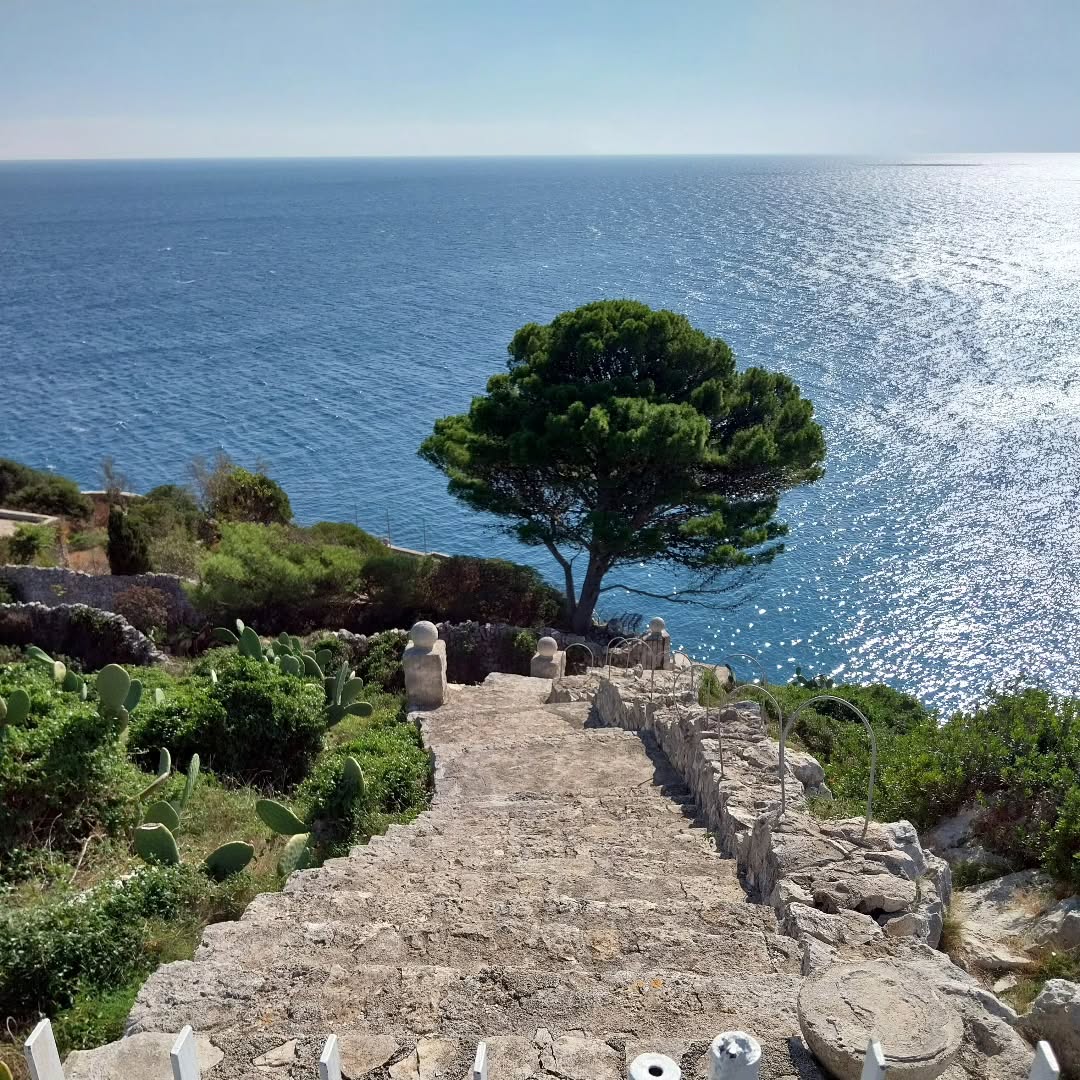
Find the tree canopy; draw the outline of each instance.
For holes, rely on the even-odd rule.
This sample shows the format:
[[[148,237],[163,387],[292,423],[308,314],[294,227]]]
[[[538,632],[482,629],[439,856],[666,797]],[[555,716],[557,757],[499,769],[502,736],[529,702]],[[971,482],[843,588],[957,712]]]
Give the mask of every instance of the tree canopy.
[[[420,448],[421,456],[447,474],[449,492],[473,508],[503,518],[505,530],[526,544],[546,546],[563,570],[572,628],[586,630],[602,592],[622,585],[603,585],[607,573],[618,566],[655,559],[695,572],[697,592],[713,589],[724,571],[767,563],[781,551],[786,526],[775,517],[782,492],[820,478],[826,445],[811,404],[788,376],[753,367],[739,372],[729,345],[694,328],[684,316],[626,300],[605,300],[559,315],[546,327],[532,322],[518,330],[509,346],[508,372],[491,377],[485,395],[474,398],[468,413],[441,418]],[[579,590],[574,576],[581,557],[586,563]]]

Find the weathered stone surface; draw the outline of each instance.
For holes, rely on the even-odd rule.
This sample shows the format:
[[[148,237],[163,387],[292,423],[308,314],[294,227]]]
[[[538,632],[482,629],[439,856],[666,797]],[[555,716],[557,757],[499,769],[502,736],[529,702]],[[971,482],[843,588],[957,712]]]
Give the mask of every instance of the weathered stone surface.
[[[1029,938],[1040,950],[1066,951],[1080,948],[1080,896],[1072,896],[1061,901],[1043,914],[1028,933]]]
[[[1066,1076],[1080,1077],[1080,985],[1063,979],[1052,979],[1047,982],[1027,1013],[1020,1017],[1017,1024],[1020,1030],[1032,1040],[1044,1039],[1050,1043]]]
[[[1052,939],[1059,919],[1063,930],[1067,908],[1047,924],[1044,920],[1054,908],[1051,879],[1037,871],[1029,870],[1007,875],[960,891],[955,894],[953,909],[961,921],[961,942],[957,957],[971,970],[995,973],[1023,969],[1033,962],[1031,951],[1042,927]]]
[[[991,852],[976,838],[975,827],[983,808],[975,806],[967,806],[954,815],[942,820],[922,837],[923,845],[954,867],[968,863],[1005,873],[1009,868],[1008,860]]]
[[[859,1080],[868,1040],[876,1036],[887,1049],[890,1077],[907,1080],[934,1080],[958,1055],[965,1030],[960,1018],[917,974],[897,964],[880,962],[871,964],[835,965],[805,981],[799,995],[799,1019],[803,1036],[816,1058],[839,1080]]]
[[[71,1052],[64,1064],[65,1080],[162,1080],[172,1080],[173,1076],[170,1059],[170,1051],[176,1039],[175,1033],[144,1032],[118,1041],[96,1050]],[[205,1075],[223,1059],[223,1052],[212,1043],[208,1035],[200,1033],[195,1038],[201,1073]]]
[[[544,636],[539,639],[536,652],[530,662],[530,676],[535,678],[550,679],[559,679],[564,675],[566,658],[565,653],[558,650],[558,642],[552,636]]]

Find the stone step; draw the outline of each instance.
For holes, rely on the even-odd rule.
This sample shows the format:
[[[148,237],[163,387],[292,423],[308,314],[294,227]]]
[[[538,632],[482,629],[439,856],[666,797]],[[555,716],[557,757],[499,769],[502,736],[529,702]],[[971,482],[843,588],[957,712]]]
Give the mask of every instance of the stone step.
[[[738,899],[744,894],[732,870],[725,876],[698,873],[682,875],[635,870],[633,862],[616,869],[598,864],[593,860],[536,862],[523,869],[473,870],[446,859],[415,866],[391,864],[384,866],[373,860],[333,860],[324,867],[295,875],[285,886],[288,893],[322,893],[337,889],[404,891],[416,891],[438,896],[472,895],[521,896],[541,899],[552,896],[567,896],[598,900],[641,899],[655,901],[693,899],[721,901]]]
[[[802,947],[793,939],[755,929],[726,928],[722,934],[704,933],[662,922],[657,925],[583,926],[567,921],[448,919],[438,915],[427,920],[417,918],[398,924],[370,919],[262,923],[254,920],[217,924],[208,928],[196,956],[197,961],[244,957],[249,970],[272,968],[301,956],[324,965],[429,965],[472,973],[495,966],[520,969],[591,971],[618,970],[651,973],[660,969],[725,977],[741,975],[749,967],[763,971],[799,973]]]
[[[532,925],[547,922],[571,924],[584,930],[613,928],[620,930],[667,925],[703,934],[734,932],[773,935],[778,929],[772,908],[750,903],[740,894],[736,899],[694,898],[656,902],[635,898],[596,900],[552,894],[532,898],[516,894],[500,897],[489,893],[440,895],[429,892],[388,892],[351,889],[330,889],[323,892],[294,892],[259,894],[244,913],[241,922],[255,922],[268,927],[296,927],[302,924],[383,922],[407,929],[435,924],[451,928],[466,925],[498,925],[509,920]]]
[[[801,977],[796,973],[752,971],[729,975],[683,973],[659,966],[651,971],[582,971],[568,966],[559,971],[498,967],[466,972],[440,966],[326,962],[308,948],[294,958],[266,965],[217,962],[210,958],[172,963],[158,970],[141,991],[129,1019],[129,1031],[156,1030],[162,1003],[167,1002],[170,1016],[182,1017],[198,1031],[213,1033],[226,1028],[251,1034],[271,1030],[305,1033],[348,1032],[364,1035],[391,1031],[452,1033],[474,1040],[495,1034],[532,1036],[539,1025],[557,1033],[578,1030],[613,1037],[677,1036],[690,1040],[709,1040],[719,1031],[741,1028],[766,1038],[797,1036],[796,998]]]

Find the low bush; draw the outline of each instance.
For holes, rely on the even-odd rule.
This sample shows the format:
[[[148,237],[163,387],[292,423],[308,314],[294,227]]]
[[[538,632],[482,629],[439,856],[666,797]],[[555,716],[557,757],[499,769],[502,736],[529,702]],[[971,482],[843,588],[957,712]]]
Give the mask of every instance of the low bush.
[[[17,527],[8,542],[8,555],[13,563],[23,565],[39,565],[52,566],[56,564],[55,551],[57,538],[56,529],[52,526],[36,524],[22,524]]]
[[[370,720],[360,720],[322,759],[296,792],[297,813],[311,824],[322,857],[344,855],[352,846],[385,829],[387,823],[411,821],[428,803],[434,782],[430,754],[424,749],[418,728],[406,721],[400,699],[374,698],[375,714]],[[349,799],[343,792],[340,780],[346,757],[354,757],[366,776],[363,797]]]
[[[295,537],[294,531],[279,525],[233,524],[223,524],[219,548],[205,560],[199,585],[192,592],[192,600],[208,617],[229,624],[239,617],[268,633],[325,625],[326,620],[341,612],[356,594],[364,564],[364,555],[354,548],[316,544]]]
[[[99,528],[90,528],[71,533],[66,541],[68,549],[73,552],[81,552],[105,547],[107,542],[107,530]]]
[[[355,525],[350,523],[330,522],[319,522],[303,530],[311,539],[318,543],[355,548],[369,555],[383,555],[388,550],[383,541]]]
[[[103,721],[92,703],[81,701],[77,695],[60,691],[49,674],[38,665],[14,664],[0,669],[0,697],[8,698],[15,689],[25,690],[31,698],[30,717],[21,725],[8,724],[0,762],[0,867],[6,875],[8,864],[18,860],[18,850],[30,844],[48,844],[64,850],[76,846],[92,831],[114,835],[131,822],[134,808],[133,798],[146,779],[124,756],[116,728]]]
[[[164,631],[169,624],[171,608],[169,598],[161,590],[147,586],[132,586],[116,595],[112,609],[145,634],[150,634],[154,631]]]
[[[373,636],[369,641],[367,650],[355,667],[356,672],[367,684],[379,687],[384,691],[395,692],[404,691],[405,684],[402,658],[407,639],[406,635],[400,631],[387,631]]]
[[[1080,887],[1080,702],[1031,688],[992,695],[986,704],[971,712],[958,712],[943,723],[914,699],[885,687],[839,687],[827,691],[852,701],[869,717],[879,745],[874,813],[884,820],[906,817],[922,830],[971,803],[981,806],[975,827],[987,846],[1025,866],[1040,866],[1073,888]],[[841,804],[855,809],[864,802],[871,756],[865,731],[858,722],[841,718],[841,709],[823,704],[801,714],[796,734],[825,767],[827,781]],[[778,691],[786,710],[818,691],[791,687]]]
[[[89,992],[113,990],[149,973],[158,961],[151,946],[156,924],[194,912],[211,912],[224,905],[242,884],[235,879],[216,885],[195,867],[183,866],[144,868],[120,882],[110,882],[78,896],[62,893],[44,904],[0,912],[0,1014],[22,1022],[72,1005],[81,994],[86,1001]]]
[[[429,559],[430,569],[421,577],[418,604],[432,619],[450,621],[504,622],[517,626],[536,628],[553,625],[559,620],[563,607],[563,594],[546,582],[536,569],[503,560],[455,556],[447,559]]]
[[[153,755],[161,746],[168,747],[182,768],[195,752],[218,775],[268,788],[287,789],[304,777],[322,747],[325,728],[323,687],[287,674],[271,664],[230,653],[220,656],[216,685],[209,680],[188,679],[165,696],[165,701],[144,703],[132,717],[130,737],[131,749]]]
[[[261,472],[253,472],[236,465],[222,471],[215,479],[206,509],[210,516],[221,521],[246,522],[262,524],[288,524],[292,518],[291,506],[287,495],[280,485]]]
[[[7,508],[45,514],[57,515],[79,520],[84,519],[90,515],[92,507],[89,499],[83,496],[77,484],[70,479],[47,472],[33,469],[9,459],[0,459],[0,505]]]

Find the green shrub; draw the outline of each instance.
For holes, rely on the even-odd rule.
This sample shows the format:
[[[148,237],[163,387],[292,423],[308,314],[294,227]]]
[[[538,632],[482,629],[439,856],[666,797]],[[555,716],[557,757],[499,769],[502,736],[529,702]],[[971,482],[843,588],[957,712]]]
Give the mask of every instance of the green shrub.
[[[419,606],[433,619],[451,621],[505,622],[516,626],[536,628],[552,625],[559,620],[563,607],[563,598],[560,592],[547,583],[535,569],[503,560],[456,556],[446,559],[430,559],[430,569],[421,579]]]
[[[1033,688],[992,695],[986,705],[971,712],[959,712],[942,723],[914,699],[883,686],[857,687],[839,686],[828,691],[854,702],[869,717],[878,742],[878,768],[875,792],[875,815],[884,820],[905,817],[924,830],[971,802],[982,806],[975,827],[987,846],[1024,866],[1040,866],[1075,889],[1080,881],[1080,702]],[[840,720],[841,710],[824,703],[800,715],[796,734],[825,767],[827,781],[839,801],[855,806],[865,798],[871,756],[866,735],[858,721]],[[787,712],[815,691],[789,687],[777,691]]]
[[[169,598],[161,590],[146,586],[132,586],[118,593],[113,602],[113,610],[142,632],[148,634],[155,630],[164,631],[169,624],[171,607]]]
[[[0,1014],[25,1021],[70,1006],[81,992],[111,989],[128,984],[133,978],[146,975],[155,964],[146,947],[151,920],[174,919],[214,887],[196,868],[144,868],[123,882],[105,884],[78,898],[62,894],[46,904],[0,912]]]
[[[353,666],[351,651],[345,641],[333,634],[325,634],[311,640],[307,647],[309,651],[316,653],[325,650],[330,653],[330,661],[326,664],[327,674],[338,671],[342,662],[348,662]]]
[[[145,525],[118,506],[114,506],[110,509],[108,521],[108,535],[106,551],[110,567],[110,572],[115,575],[132,575],[145,573],[150,570],[149,547],[149,533]]]
[[[36,524],[23,524],[18,526],[8,543],[9,556],[12,562],[21,565],[55,565],[56,529],[52,526]]]
[[[318,522],[303,531],[317,543],[355,548],[369,555],[381,555],[387,553],[387,547],[380,539],[351,523],[329,522]]]
[[[239,617],[268,633],[301,630],[311,625],[323,625],[349,603],[357,591],[365,556],[355,549],[333,545],[320,545],[296,540],[293,531],[279,525],[234,524],[223,524],[219,548],[205,560],[199,585],[192,592],[193,602],[212,619],[227,624]]]
[[[365,608],[359,614],[361,627],[391,627],[404,628],[411,625],[418,618],[422,602],[422,579],[431,569],[431,557],[419,558],[391,552],[369,557],[362,567],[361,588],[366,598]]]
[[[105,547],[107,542],[107,530],[98,528],[91,528],[72,533],[68,538],[66,543],[69,550],[73,552],[81,552]]]
[[[246,522],[262,524],[288,524],[292,518],[291,506],[287,495],[279,484],[261,472],[251,472],[239,466],[233,466],[218,478],[213,488],[207,510],[210,516],[221,521]]]
[[[9,459],[0,459],[0,505],[8,508],[38,513],[64,516],[75,519],[88,518],[92,508],[90,500],[83,496],[77,484],[67,478],[43,471],[35,470]]]
[[[402,631],[387,631],[370,638],[366,652],[356,665],[356,672],[367,684],[379,687],[385,691],[392,692],[404,692],[405,685],[402,658],[407,638]]]
[[[19,687],[31,696],[31,713],[24,725],[8,725],[0,765],[0,856],[6,865],[24,844],[47,842],[61,850],[76,846],[92,831],[116,834],[132,819],[134,794],[145,784],[145,777],[125,758],[116,729],[102,720],[92,702],[82,702],[77,695],[58,690],[50,675],[37,665],[16,664],[0,669],[0,695],[6,698]]]
[[[535,655],[539,639],[536,633],[528,630],[521,630],[514,635],[511,645],[517,667],[524,669],[525,673],[529,672],[531,659]]]
[[[184,767],[193,753],[199,753],[203,763],[219,775],[235,780],[280,789],[291,787],[305,775],[322,747],[325,728],[323,687],[286,674],[276,666],[231,653],[217,661],[217,685],[198,679],[187,679],[165,695],[165,701],[143,703],[132,717],[130,740],[131,749],[153,755],[161,745],[169,748],[178,767]]]
[[[377,708],[374,719],[366,721],[341,744],[324,755],[310,775],[298,789],[295,800],[301,817],[313,823],[313,831],[325,857],[344,854],[351,846],[384,829],[388,820],[408,821],[428,805],[433,784],[430,754],[424,749],[418,729],[402,717],[400,711],[387,714],[387,710]],[[355,757],[365,775],[365,797],[344,802],[339,782],[344,762],[347,756]]]

